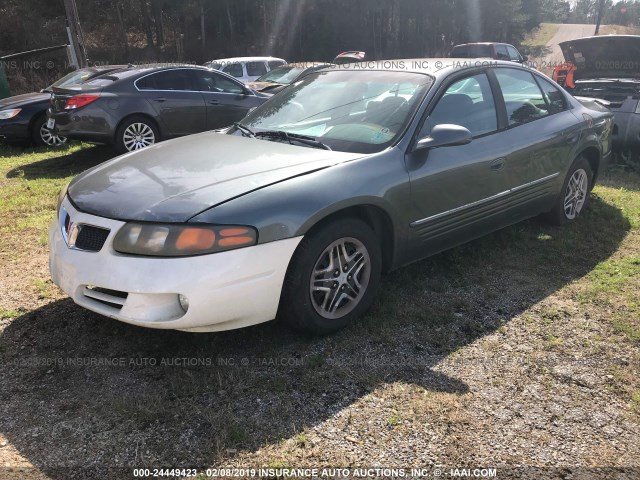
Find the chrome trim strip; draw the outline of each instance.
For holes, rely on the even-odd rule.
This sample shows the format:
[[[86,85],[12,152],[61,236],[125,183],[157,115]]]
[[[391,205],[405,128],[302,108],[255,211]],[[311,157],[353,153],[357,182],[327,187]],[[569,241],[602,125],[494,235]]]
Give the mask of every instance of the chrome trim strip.
[[[512,193],[519,191],[528,187],[536,185],[552,179],[560,175],[559,171],[556,173],[548,176],[513,188],[509,190],[501,192],[495,195],[453,209],[433,215],[420,220],[415,221],[410,224],[410,227],[416,227],[433,220],[468,209],[487,203],[505,196]]]

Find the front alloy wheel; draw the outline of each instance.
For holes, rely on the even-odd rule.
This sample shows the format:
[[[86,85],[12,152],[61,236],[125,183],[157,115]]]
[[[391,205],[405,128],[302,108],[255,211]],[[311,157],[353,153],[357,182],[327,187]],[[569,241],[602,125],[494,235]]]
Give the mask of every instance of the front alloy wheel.
[[[368,251],[362,242],[354,238],[341,238],[330,245],[322,252],[314,267],[310,282],[310,293],[312,303],[317,313],[327,319],[336,319],[348,314],[358,305],[367,289],[371,274],[371,260]]]
[[[380,281],[382,266],[382,253],[378,237],[368,224],[356,218],[345,218],[327,224],[307,234],[298,247],[289,266],[282,293],[279,310],[279,316],[296,329],[317,334],[326,334],[339,330],[353,321],[367,310],[373,301]]]

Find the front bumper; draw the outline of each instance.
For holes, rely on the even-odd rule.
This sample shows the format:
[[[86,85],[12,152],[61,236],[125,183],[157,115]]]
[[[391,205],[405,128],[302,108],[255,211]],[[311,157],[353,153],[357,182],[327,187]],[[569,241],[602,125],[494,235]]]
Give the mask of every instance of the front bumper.
[[[65,199],[62,205],[76,224],[85,224],[109,229],[110,233],[100,252],[75,250],[68,247],[64,239],[57,219],[52,223],[49,234],[50,257],[49,266],[53,281],[79,305],[108,317],[142,327],[203,332],[223,331],[253,325],[274,319],[277,312],[283,282],[289,262],[302,237],[294,238],[216,254],[182,258],[159,258],[122,255],[112,249],[113,236],[125,223],[79,212]],[[186,313],[180,305],[179,295],[185,295],[189,304]]]
[[[4,120],[0,120],[0,140],[9,143],[26,141],[30,138],[29,121],[30,120],[23,118],[20,113],[18,116],[12,119]]]

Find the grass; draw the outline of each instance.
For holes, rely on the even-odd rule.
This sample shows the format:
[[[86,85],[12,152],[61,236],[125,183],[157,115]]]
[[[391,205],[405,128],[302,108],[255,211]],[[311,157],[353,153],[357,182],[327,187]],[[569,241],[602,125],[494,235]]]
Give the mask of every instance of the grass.
[[[74,176],[112,156],[110,149],[103,147],[91,147],[85,144],[73,143],[63,148],[27,149],[0,146],[0,170],[2,174],[0,181],[0,250],[4,253],[17,233],[27,234],[32,242],[42,246],[46,244],[46,232],[48,225],[55,214],[57,196],[59,192]]]
[[[525,39],[522,43],[523,46],[532,47],[541,47],[546,45],[553,37],[558,31],[560,27],[560,24],[547,23],[542,23],[539,28],[535,30],[529,35]]]

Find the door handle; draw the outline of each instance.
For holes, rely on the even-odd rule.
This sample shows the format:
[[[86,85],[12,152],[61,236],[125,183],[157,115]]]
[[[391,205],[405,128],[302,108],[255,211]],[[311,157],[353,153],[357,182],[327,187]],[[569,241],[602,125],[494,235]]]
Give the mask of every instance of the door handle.
[[[211,100],[207,102],[211,105],[220,105],[220,102],[216,100]]]
[[[490,165],[490,169],[493,171],[500,171],[504,169],[506,161],[506,157],[502,157],[492,161]]]
[[[157,102],[165,102],[166,100],[167,99],[163,97],[160,97],[152,99]]]

